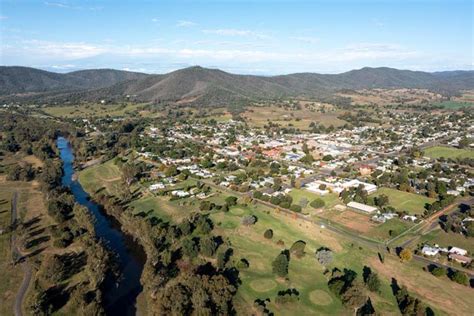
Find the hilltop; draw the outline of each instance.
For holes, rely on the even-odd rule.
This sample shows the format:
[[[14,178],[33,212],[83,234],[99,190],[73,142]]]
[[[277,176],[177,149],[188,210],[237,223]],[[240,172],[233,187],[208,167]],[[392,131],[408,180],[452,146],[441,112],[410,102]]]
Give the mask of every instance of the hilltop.
[[[96,101],[101,99],[114,100],[123,99],[125,95],[132,95],[136,100],[150,102],[175,102],[214,106],[227,105],[244,100],[261,100],[288,97],[315,97],[326,96],[343,89],[404,88],[428,89],[445,94],[453,94],[460,90],[474,88],[474,71],[426,72],[394,69],[385,67],[377,68],[367,67],[338,74],[299,73],[275,76],[261,76],[233,74],[216,69],[211,69],[195,66],[160,75],[147,74],[107,69],[87,70],[61,74],[26,67],[0,67],[0,100],[5,102],[14,100],[43,102],[54,101]]]

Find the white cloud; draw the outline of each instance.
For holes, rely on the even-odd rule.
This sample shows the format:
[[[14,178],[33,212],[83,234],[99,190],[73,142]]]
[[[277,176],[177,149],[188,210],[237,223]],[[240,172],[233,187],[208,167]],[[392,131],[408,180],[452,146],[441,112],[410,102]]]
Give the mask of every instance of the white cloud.
[[[153,23],[157,23],[161,21],[160,20],[156,18],[152,18],[151,20]]]
[[[198,24],[196,23],[191,21],[185,20],[181,20],[177,21],[177,22],[176,26],[181,27],[190,27],[195,26]]]
[[[5,20],[9,18],[6,16],[2,16],[4,15],[0,16],[0,20]]]
[[[291,37],[291,39],[305,43],[312,44],[318,43],[320,40],[319,38],[306,36],[294,36],[296,37]]]
[[[101,10],[104,8],[100,6],[89,7],[79,6],[75,6],[71,5],[61,2],[44,2],[44,5],[51,7],[55,7],[64,9],[81,10],[85,10],[96,11]]]
[[[267,38],[269,38],[269,36],[261,33],[249,30],[235,29],[233,29],[229,28],[231,29],[210,29],[202,30],[202,32],[208,34],[212,34],[226,36],[249,36],[258,38],[262,39]]]
[[[55,42],[36,40],[29,40],[25,41],[22,41],[20,47],[14,47],[13,50],[19,50],[20,53],[27,54],[33,54],[37,57],[50,58],[52,59],[57,58],[63,60],[70,60],[81,59],[96,56],[107,51],[107,48],[96,45],[85,43],[69,43]]]

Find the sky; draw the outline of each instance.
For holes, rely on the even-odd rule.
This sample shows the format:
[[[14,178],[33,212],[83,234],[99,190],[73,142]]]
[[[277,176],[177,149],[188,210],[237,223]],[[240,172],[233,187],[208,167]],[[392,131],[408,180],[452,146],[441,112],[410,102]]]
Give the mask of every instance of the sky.
[[[151,73],[163,73],[195,65],[244,74],[273,75],[303,72],[336,73],[364,67],[390,67],[423,71],[468,70],[473,69],[473,0],[375,0],[369,1],[343,0],[272,0],[223,0],[219,1],[183,0],[166,1],[118,0],[89,1],[57,0],[38,1],[28,0],[0,0],[0,64],[28,66],[59,72],[96,68],[110,68]]]

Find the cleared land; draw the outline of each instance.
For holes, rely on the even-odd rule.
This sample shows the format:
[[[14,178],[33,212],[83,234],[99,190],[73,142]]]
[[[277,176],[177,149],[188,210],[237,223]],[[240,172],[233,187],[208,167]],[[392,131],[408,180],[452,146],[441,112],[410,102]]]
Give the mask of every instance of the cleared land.
[[[453,158],[451,159],[460,158],[469,158],[473,159],[474,157],[474,150],[466,149],[462,149],[450,147],[440,146],[433,146],[435,147],[430,147],[424,150],[424,155],[428,157],[436,159],[441,157],[446,158]]]
[[[283,126],[291,126],[302,129],[309,129],[309,125],[314,122],[327,126],[333,125],[336,126],[340,126],[346,123],[346,121],[336,118],[343,113],[339,110],[329,110],[324,113],[315,110],[311,110],[303,107],[302,109],[296,110],[290,110],[283,107],[271,106],[258,106],[254,107],[248,107],[246,111],[242,115],[251,126],[262,127],[270,122],[274,124],[279,124]]]
[[[86,191],[94,193],[99,189],[103,187],[107,190],[109,194],[114,194],[118,192],[121,179],[121,173],[119,167],[115,165],[113,160],[106,161],[108,162],[90,167],[79,172],[78,177],[81,184]]]
[[[420,195],[412,193],[400,191],[395,189],[387,188],[379,188],[376,193],[369,196],[374,198],[383,194],[389,197],[389,201],[388,205],[393,207],[399,211],[406,211],[410,214],[421,214],[424,212],[426,203],[430,204],[436,201],[434,199],[430,198]]]

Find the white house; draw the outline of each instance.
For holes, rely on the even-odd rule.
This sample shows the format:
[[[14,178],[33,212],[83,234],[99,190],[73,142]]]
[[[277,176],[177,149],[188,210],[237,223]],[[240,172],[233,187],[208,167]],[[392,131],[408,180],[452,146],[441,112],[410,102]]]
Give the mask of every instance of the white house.
[[[452,254],[457,254],[463,256],[465,256],[467,254],[467,250],[460,248],[456,247],[452,247],[449,249],[449,253]]]
[[[429,245],[424,245],[421,251],[422,251],[422,254],[429,256],[434,256],[438,254],[439,252],[439,248],[435,247],[427,246]]]

